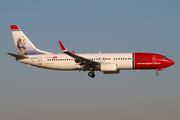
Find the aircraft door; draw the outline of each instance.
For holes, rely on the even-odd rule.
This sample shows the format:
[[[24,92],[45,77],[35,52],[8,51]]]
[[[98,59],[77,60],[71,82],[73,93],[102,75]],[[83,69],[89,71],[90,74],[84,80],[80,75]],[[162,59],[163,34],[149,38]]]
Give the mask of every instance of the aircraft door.
[[[105,62],[105,57],[98,57],[98,62]]]
[[[155,55],[152,56],[152,61],[153,63],[157,62],[157,56]]]
[[[152,61],[153,63],[152,67],[157,67],[158,66],[157,61],[157,56],[155,55],[152,56]]]
[[[42,65],[42,57],[38,57],[38,65]]]
[[[105,62],[105,57],[102,57],[102,62]]]
[[[98,57],[98,62],[101,62],[101,57]]]

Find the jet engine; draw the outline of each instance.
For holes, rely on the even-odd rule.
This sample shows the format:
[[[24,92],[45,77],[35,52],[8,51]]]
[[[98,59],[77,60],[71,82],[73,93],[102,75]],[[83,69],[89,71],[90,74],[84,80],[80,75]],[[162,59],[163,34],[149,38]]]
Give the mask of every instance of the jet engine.
[[[103,74],[114,74],[119,73],[119,70],[117,68],[117,64],[113,63],[103,63],[102,65],[101,63],[100,71],[103,72],[105,73]]]

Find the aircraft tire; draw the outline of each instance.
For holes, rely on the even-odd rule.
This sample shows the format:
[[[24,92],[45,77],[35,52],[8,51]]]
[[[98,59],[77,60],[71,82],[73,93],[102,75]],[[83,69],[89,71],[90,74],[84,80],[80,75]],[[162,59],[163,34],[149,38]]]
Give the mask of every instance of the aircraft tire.
[[[156,76],[160,75],[159,74],[159,72],[156,72]]]
[[[95,76],[94,71],[93,73],[92,71],[88,73],[88,76],[92,78],[96,77]]]

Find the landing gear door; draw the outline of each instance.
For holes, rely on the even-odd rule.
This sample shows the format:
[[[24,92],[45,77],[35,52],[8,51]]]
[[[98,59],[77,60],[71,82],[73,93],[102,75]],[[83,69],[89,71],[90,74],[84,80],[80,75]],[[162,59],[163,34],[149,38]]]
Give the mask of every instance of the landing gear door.
[[[38,65],[42,65],[42,57],[38,57]]]

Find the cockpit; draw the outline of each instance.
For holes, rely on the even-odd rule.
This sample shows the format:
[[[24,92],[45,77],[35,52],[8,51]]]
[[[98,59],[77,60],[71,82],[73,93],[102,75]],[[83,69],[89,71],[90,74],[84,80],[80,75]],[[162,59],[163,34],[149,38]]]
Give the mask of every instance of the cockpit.
[[[161,57],[161,59],[169,59],[166,57]]]

